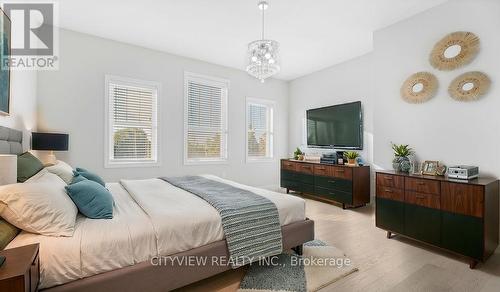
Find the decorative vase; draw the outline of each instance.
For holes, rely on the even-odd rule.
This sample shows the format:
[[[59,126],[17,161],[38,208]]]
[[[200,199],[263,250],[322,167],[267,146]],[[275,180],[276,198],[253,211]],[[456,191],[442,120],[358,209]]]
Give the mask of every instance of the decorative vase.
[[[400,157],[398,156],[393,159],[392,164],[393,169],[397,172],[409,172],[411,168],[411,166],[410,159],[407,157]]]
[[[356,159],[348,159],[348,164],[351,165],[355,165],[356,163]]]
[[[298,160],[302,161],[303,159],[304,161],[304,156],[305,155],[302,154],[298,155]]]

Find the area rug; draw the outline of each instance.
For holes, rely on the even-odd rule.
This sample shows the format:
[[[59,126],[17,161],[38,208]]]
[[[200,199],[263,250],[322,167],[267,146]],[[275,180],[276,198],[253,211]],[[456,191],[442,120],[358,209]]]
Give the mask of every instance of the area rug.
[[[299,256],[293,253],[284,253],[250,265],[240,285],[239,292],[266,292],[271,291],[304,292],[317,291],[357,271],[359,271],[342,251],[319,240],[314,240],[304,244],[303,251],[303,255]]]
[[[426,264],[403,280],[388,291],[392,292],[409,291],[413,292],[422,291],[431,291],[435,292],[444,291],[480,291],[482,287],[481,281],[475,277],[467,274],[467,278],[462,277],[449,271],[431,264]]]

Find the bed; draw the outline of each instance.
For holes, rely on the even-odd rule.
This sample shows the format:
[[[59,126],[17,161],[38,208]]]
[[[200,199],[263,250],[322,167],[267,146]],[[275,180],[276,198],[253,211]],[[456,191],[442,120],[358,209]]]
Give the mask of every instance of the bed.
[[[6,248],[12,248],[33,243],[40,243],[41,278],[39,288],[48,291],[134,291],[138,290],[157,291],[172,290],[231,269],[231,265],[210,259],[228,258],[228,250],[219,213],[203,199],[159,179],[125,180],[107,185],[115,200],[114,218],[110,220],[93,220],[79,215],[76,222],[75,234],[71,237],[53,237],[34,234],[23,231],[11,241]],[[300,198],[251,187],[213,176],[204,177],[250,191],[266,198],[273,202],[278,210],[284,249],[299,247],[304,243],[314,238],[314,222],[305,218],[305,202]],[[0,129],[0,152],[18,154],[20,150],[21,136],[17,131],[5,128]],[[208,261],[200,265],[181,263],[178,258],[208,258]]]

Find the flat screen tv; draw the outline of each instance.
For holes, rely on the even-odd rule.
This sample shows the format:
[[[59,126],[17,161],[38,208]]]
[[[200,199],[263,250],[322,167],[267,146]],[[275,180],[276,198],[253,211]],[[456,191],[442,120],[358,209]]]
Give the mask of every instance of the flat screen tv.
[[[345,149],[363,149],[363,122],[362,118],[361,101],[348,103],[325,107],[315,109],[307,110],[306,114],[307,118],[307,146],[314,147]]]

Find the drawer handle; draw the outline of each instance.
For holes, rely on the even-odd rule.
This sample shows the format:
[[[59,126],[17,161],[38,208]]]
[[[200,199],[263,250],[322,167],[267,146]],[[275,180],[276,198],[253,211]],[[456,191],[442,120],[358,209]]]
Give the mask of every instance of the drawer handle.
[[[337,181],[329,180],[328,179],[328,183],[335,183]]]
[[[316,169],[321,170],[325,170],[325,168],[323,167],[316,167]]]
[[[309,166],[302,166],[303,169],[307,169],[309,170],[312,168]]]
[[[344,172],[344,170],[335,170],[338,172]]]
[[[418,185],[425,185],[425,183],[423,182],[417,182]]]
[[[335,193],[331,192],[327,193],[330,195],[335,195]]]
[[[386,192],[389,193],[393,193],[393,191],[389,189],[385,189]]]
[[[391,177],[383,177],[387,180],[393,180],[393,178]]]

